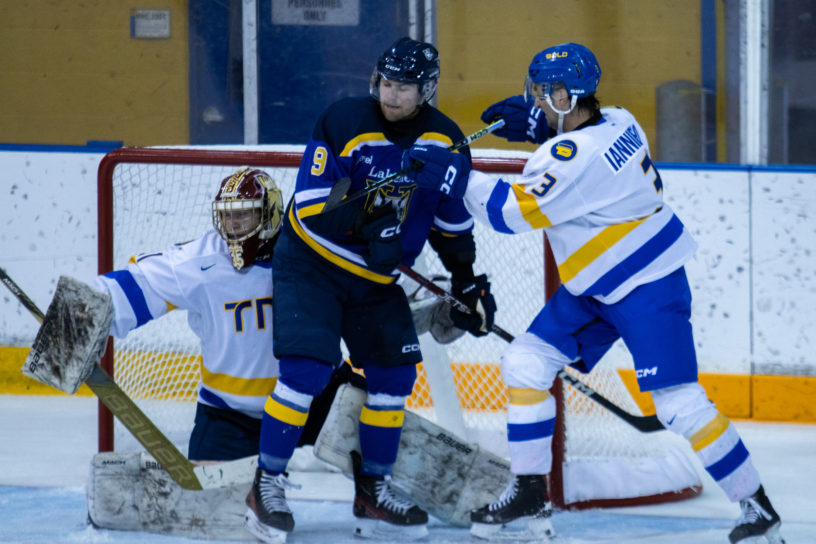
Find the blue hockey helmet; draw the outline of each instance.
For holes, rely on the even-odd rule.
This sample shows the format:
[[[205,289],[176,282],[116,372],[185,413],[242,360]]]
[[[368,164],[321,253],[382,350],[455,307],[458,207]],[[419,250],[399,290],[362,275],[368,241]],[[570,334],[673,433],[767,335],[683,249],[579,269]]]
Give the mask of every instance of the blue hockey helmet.
[[[379,86],[380,78],[397,82],[418,84],[421,98],[420,103],[424,103],[431,99],[436,91],[438,79],[440,74],[440,63],[438,51],[432,44],[403,37],[398,40],[382,53],[378,60],[370,81],[370,94],[379,101]]]
[[[554,84],[563,84],[572,97],[582,97],[594,94],[600,81],[601,69],[594,54],[585,46],[574,43],[565,43],[545,49],[534,56],[529,68],[525,83],[525,97],[532,97],[532,84],[541,84],[545,95],[550,93]]]

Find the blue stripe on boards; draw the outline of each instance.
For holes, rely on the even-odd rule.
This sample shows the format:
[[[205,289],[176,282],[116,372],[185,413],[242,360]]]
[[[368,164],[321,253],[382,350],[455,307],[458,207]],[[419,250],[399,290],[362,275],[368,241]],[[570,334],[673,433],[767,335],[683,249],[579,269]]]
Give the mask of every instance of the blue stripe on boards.
[[[717,462],[705,468],[715,481],[719,481],[732,473],[737,468],[748,458],[749,454],[741,439],[728,454]]]
[[[666,225],[653,237],[632,254],[606,273],[583,293],[588,296],[601,295],[608,295],[629,278],[641,270],[653,261],[675,242],[683,232],[683,224],[675,214]]]
[[[131,273],[125,270],[108,272],[105,276],[114,279],[121,287],[131,305],[137,320],[137,327],[142,326],[152,318],[144,294],[133,277]]]
[[[555,418],[544,421],[524,424],[516,424],[508,423],[508,441],[513,442],[529,441],[538,439],[552,437],[554,430]]]

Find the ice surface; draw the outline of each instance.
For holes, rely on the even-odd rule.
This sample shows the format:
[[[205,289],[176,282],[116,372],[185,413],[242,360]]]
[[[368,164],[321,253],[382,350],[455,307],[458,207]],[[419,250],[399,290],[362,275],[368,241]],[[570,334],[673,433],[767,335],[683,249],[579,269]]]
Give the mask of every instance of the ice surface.
[[[26,396],[0,395],[0,530],[0,543],[82,543],[187,544],[213,542],[152,534],[94,529],[86,524],[85,485],[90,460],[96,449],[96,403],[95,399],[61,396]],[[727,542],[727,534],[738,514],[738,510],[699,467],[704,483],[704,492],[700,497],[679,503],[652,506],[578,512],[557,512],[553,519],[558,543],[721,544]],[[776,424],[737,421],[737,426],[759,469],[766,489],[783,520],[782,533],[788,544],[816,543],[816,474],[813,469],[816,449],[816,425]],[[351,484],[339,474],[314,479],[304,473],[292,476],[305,486],[290,500],[296,521],[296,529],[287,541],[293,544],[346,544],[367,542],[352,536]],[[427,541],[434,544],[474,542],[467,530],[449,527],[432,520]],[[314,499],[314,495],[325,495],[328,490],[333,500]]]

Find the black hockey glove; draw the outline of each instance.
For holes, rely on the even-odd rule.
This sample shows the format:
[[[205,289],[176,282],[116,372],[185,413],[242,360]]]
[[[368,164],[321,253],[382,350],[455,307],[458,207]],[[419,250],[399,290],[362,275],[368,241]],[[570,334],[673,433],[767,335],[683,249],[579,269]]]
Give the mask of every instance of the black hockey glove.
[[[484,111],[481,116],[482,121],[489,124],[501,118],[505,120],[505,126],[495,130],[492,134],[506,139],[511,142],[517,141],[522,142],[526,141],[541,144],[549,138],[549,128],[541,110],[535,107],[533,102],[526,102],[524,95],[516,95],[493,104]]]
[[[451,319],[456,327],[465,330],[478,337],[486,335],[491,329],[494,323],[494,315],[497,308],[494,298],[490,292],[490,284],[487,280],[487,276],[482,274],[469,281],[462,282],[454,280],[452,284],[452,295],[473,310],[469,315],[452,307],[450,313]]]
[[[383,274],[389,274],[400,264],[402,257],[402,248],[399,235],[399,229],[400,223],[394,211],[376,219],[365,225],[361,229],[362,237],[368,240],[368,251],[365,257],[367,264],[376,272]]]

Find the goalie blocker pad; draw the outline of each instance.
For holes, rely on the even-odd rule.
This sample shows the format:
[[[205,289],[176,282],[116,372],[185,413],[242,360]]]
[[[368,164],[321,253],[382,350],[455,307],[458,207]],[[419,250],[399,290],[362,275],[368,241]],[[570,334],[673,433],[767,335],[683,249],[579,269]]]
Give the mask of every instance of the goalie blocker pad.
[[[23,374],[36,380],[70,394],[74,393],[90,375],[94,367],[104,353],[113,317],[113,308],[110,296],[68,276],[60,276],[56,290],[31,349],[22,368]]]
[[[393,469],[393,483],[419,506],[435,517],[450,524],[465,527],[470,526],[469,511],[497,500],[505,488],[510,477],[510,466],[508,461],[462,440],[445,429],[414,413],[406,411],[397,459]],[[359,416],[366,397],[365,391],[344,384],[337,393],[328,416],[315,444],[314,452],[317,458],[335,466],[348,475],[352,474],[351,450],[360,451],[358,428]]]

